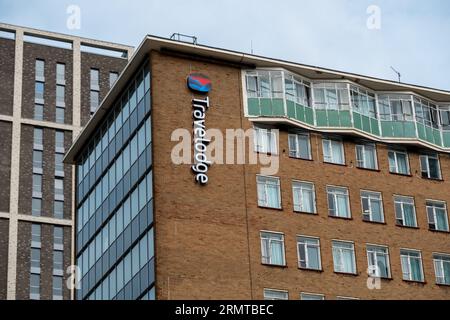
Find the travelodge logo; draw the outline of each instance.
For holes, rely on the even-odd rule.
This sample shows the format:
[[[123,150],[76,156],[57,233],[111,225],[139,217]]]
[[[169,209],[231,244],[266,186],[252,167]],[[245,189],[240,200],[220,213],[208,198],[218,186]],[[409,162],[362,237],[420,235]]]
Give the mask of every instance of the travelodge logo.
[[[188,76],[187,80],[187,84],[190,89],[197,92],[202,93],[208,93],[211,89],[211,80],[206,76],[202,74],[198,73],[193,73]]]

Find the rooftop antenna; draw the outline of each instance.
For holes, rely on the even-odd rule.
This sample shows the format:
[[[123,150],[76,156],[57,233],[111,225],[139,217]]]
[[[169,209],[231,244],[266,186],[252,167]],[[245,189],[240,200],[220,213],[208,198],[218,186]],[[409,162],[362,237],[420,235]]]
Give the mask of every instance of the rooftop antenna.
[[[391,66],[391,68],[398,76],[398,82],[401,83],[401,73],[395,69]]]

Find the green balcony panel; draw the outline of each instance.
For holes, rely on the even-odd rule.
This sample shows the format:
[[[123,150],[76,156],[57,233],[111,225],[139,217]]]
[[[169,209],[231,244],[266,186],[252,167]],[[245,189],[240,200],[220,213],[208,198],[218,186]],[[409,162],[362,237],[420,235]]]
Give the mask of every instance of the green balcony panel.
[[[371,133],[377,136],[380,136],[379,123],[377,119],[371,118],[370,117],[371,125]]]
[[[284,100],[282,99],[272,99],[272,115],[275,116],[285,116],[284,104]]]
[[[309,107],[304,107],[305,115],[305,122],[311,125],[314,125],[314,116],[313,109]]]
[[[350,111],[341,111],[339,112],[340,122],[340,126],[343,127],[352,127],[351,120],[351,118]]]
[[[444,147],[450,147],[450,131],[443,131],[443,141]]]
[[[371,124],[369,116],[361,115],[362,123],[362,129],[363,131],[371,133]]]
[[[426,140],[426,133],[425,126],[423,124],[419,123],[417,123],[418,137],[419,139]]]
[[[382,136],[385,137],[391,137],[395,136],[393,134],[392,125],[390,121],[381,121]]]
[[[297,119],[298,120],[302,122],[305,122],[305,111],[303,106],[299,104],[296,104]]]
[[[261,115],[264,116],[272,116],[272,100],[269,98],[261,98],[260,101],[260,105]]]
[[[354,127],[358,129],[363,130],[362,121],[362,117],[359,113],[353,112]]]
[[[336,127],[340,127],[340,116],[339,111],[335,110],[328,110],[328,126]]]
[[[322,127],[327,127],[328,125],[327,113],[326,110],[316,110],[316,116],[317,126]]]
[[[296,114],[296,105],[293,101],[287,100],[286,99],[287,111],[287,116],[292,119],[297,119]]]
[[[442,140],[440,132],[440,130],[433,128],[434,142],[436,145],[441,146],[442,146]]]
[[[260,114],[259,99],[257,98],[248,98],[248,111],[249,115],[255,116],[259,116]]]
[[[425,126],[426,135],[426,139],[425,140],[431,143],[434,143],[434,139],[433,130],[431,127]]]

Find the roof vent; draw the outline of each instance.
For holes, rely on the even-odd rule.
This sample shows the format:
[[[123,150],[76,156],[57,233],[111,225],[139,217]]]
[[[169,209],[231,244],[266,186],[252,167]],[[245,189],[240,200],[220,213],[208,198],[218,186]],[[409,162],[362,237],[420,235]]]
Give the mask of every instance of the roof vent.
[[[197,45],[197,37],[183,34],[177,33],[173,33],[170,38],[172,40],[178,41],[181,42],[190,43],[196,45]]]

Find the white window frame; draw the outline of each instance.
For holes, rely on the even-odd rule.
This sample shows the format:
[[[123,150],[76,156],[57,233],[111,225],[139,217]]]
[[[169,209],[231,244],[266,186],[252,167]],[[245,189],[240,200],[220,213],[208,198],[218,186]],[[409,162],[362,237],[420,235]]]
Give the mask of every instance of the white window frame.
[[[289,294],[287,290],[272,289],[268,288],[264,288],[263,290],[264,300],[273,300],[271,301],[278,300],[288,300],[289,298]],[[267,298],[266,293],[270,293],[268,292],[275,293],[286,294],[286,299]]]
[[[383,201],[381,192],[372,191],[366,190],[361,190],[360,192],[361,204],[362,213],[363,217],[363,221],[373,222],[380,223],[385,223],[384,210],[383,205]],[[380,221],[375,221],[373,218],[372,204],[372,200],[379,201],[380,203],[380,207],[382,220]],[[369,212],[368,213],[364,212],[364,208],[363,201],[365,199],[367,199],[369,208]],[[367,214],[369,217],[369,221],[364,218]],[[378,198],[373,196],[376,195],[378,196]]]
[[[332,217],[342,218],[347,219],[351,219],[352,215],[351,212],[349,195],[349,191],[347,187],[337,186],[327,186],[326,189],[327,194],[328,210],[328,215]],[[339,190],[345,191],[346,202],[348,211],[348,215],[346,216],[341,215],[341,214],[338,209],[337,202],[337,198],[338,194],[335,192],[333,191],[338,191]],[[330,212],[330,206],[329,197],[330,193],[333,197],[333,200],[336,214],[332,215]],[[329,189],[334,189],[336,190],[331,190]],[[342,196],[342,194],[339,194],[340,195]]]
[[[408,152],[404,151],[396,150],[390,150],[388,151],[388,155],[389,169],[390,173],[393,173],[403,175],[410,175],[411,169],[410,170],[409,157]],[[402,154],[406,156],[406,158],[407,172],[405,173],[399,172],[398,158],[398,154]],[[391,165],[390,166],[389,155],[391,153],[393,153],[394,157],[395,167],[395,171],[393,171]]]
[[[410,227],[417,228],[418,224],[417,223],[417,214],[415,206],[415,200],[413,197],[398,195],[394,195],[394,210],[396,222],[396,224],[405,227]],[[404,205],[407,204],[412,204],[405,201],[400,201],[402,200],[406,200],[408,199],[412,200],[413,211],[414,215],[414,222],[415,220],[414,226],[407,226],[405,223],[405,218]],[[401,204],[401,218],[402,222],[401,224],[398,222],[399,218],[396,208],[397,208],[396,204],[398,203]]]
[[[425,280],[424,275],[423,264],[423,260],[421,251],[413,249],[400,248],[400,259],[402,271],[402,274],[403,280],[417,282],[424,282]],[[420,261],[421,280],[414,280],[412,279],[411,266],[411,258],[415,259],[419,259]],[[408,266],[409,274],[408,278],[405,278],[404,268],[403,263],[403,257],[406,257],[408,262]],[[419,257],[413,257],[409,255],[406,255],[401,251],[406,252],[412,253],[414,252],[419,254]]]
[[[355,145],[355,150],[357,167],[372,170],[378,170],[378,162],[376,144],[369,143],[361,144],[363,143]],[[373,147],[374,156],[375,160],[375,167],[373,168],[368,167],[365,160],[366,160],[366,147],[367,147],[369,146]],[[358,148],[362,148],[362,153],[363,159],[358,159]]]
[[[449,224],[447,206],[445,201],[431,200],[426,200],[426,210],[427,218],[429,229],[434,231],[449,232]],[[443,230],[437,229],[437,217],[436,206],[428,205],[431,204],[443,204],[444,206],[446,222],[447,226],[447,230]],[[434,225],[434,229],[429,226],[433,223],[430,221],[430,217],[428,213],[428,209],[431,209],[433,212]]]
[[[310,160],[312,159],[311,146],[310,139],[310,135],[306,133],[289,133],[288,135],[288,139],[289,155],[290,157],[298,159]],[[307,153],[308,153],[307,157],[304,157],[300,155],[300,145],[299,143],[300,137],[305,138],[306,138],[307,142],[307,149],[308,147]],[[291,146],[290,142],[291,138],[296,140],[295,141],[295,150],[291,150]]]
[[[258,206],[266,208],[282,209],[281,191],[281,187],[280,178],[278,177],[269,176],[257,175],[257,194]],[[276,207],[269,206],[268,197],[268,190],[267,186],[270,185],[266,182],[269,181],[274,181],[276,180],[277,181],[276,185],[274,184],[270,184],[277,187],[278,199],[278,206]],[[258,187],[263,183],[258,180],[260,179],[264,179],[264,203],[263,203],[259,201],[263,199],[260,196],[258,188]]]
[[[448,263],[450,266],[450,254],[438,253],[433,253],[433,263],[435,271],[436,284],[445,285],[450,285],[450,279],[448,279],[448,282],[445,282],[445,274],[438,274],[437,262],[438,263],[440,264],[440,269],[443,273],[444,271],[444,263]],[[443,257],[448,259],[449,260],[440,259],[438,258],[443,258]]]
[[[315,270],[320,271],[322,270],[321,253],[320,239],[321,238],[302,235],[298,235],[297,238],[297,248],[298,266],[299,268],[309,270]],[[318,259],[319,265],[317,269],[315,268],[310,267],[309,264],[308,259],[309,255],[308,253],[309,247],[313,247],[317,248],[318,254]],[[306,267],[302,267],[301,264],[301,257],[299,247],[301,244],[304,248],[305,254],[305,263]],[[318,244],[308,244],[304,242],[301,242],[302,238],[305,238],[309,240],[316,240]]]
[[[354,242],[350,241],[340,240],[332,240],[332,250],[333,262],[334,272],[340,273],[351,274],[357,274],[356,258],[355,253],[355,249]],[[342,261],[339,265],[335,259],[335,254],[334,256],[335,249],[339,251],[339,259],[342,260],[342,252],[345,250],[351,250],[352,254],[352,259],[354,272],[349,272],[343,271]],[[340,243],[352,244],[352,249],[340,247],[335,248],[335,244],[339,244]]]
[[[345,165],[346,161],[343,141],[341,139],[333,138],[322,138],[322,143],[323,159],[325,163],[337,164],[341,165]],[[340,150],[342,155],[342,163],[333,158],[333,142],[335,143],[339,143]],[[326,148],[328,149],[328,152],[325,152]]]
[[[274,155],[278,155],[278,141],[277,136],[278,138],[277,132],[273,129],[254,127],[254,151],[258,153],[264,153]]]
[[[261,253],[261,260],[262,264],[266,265],[281,266],[286,266],[285,248],[284,235],[285,234],[277,232],[271,231],[260,231]],[[271,251],[271,242],[278,242],[282,244],[282,264],[277,264],[272,262]],[[264,243],[265,239],[268,243],[269,252],[267,252],[268,256],[265,257],[263,254],[264,252]],[[281,239],[276,239],[269,237],[266,236],[269,235],[274,235],[281,236]]]
[[[422,178],[431,179],[435,179],[440,180],[442,179],[442,175],[439,156],[436,154],[432,155],[430,154],[423,154],[419,156],[420,167],[421,169],[421,174]],[[437,160],[438,166],[438,178],[432,178],[430,169],[429,160],[431,158]],[[426,168],[423,168],[422,163],[422,159],[425,159],[426,164]]]
[[[301,292],[300,295],[300,300],[325,300],[325,296],[324,294],[312,293],[305,292]],[[307,296],[320,298],[322,299],[304,299],[304,296]]]
[[[314,183],[306,181],[293,180],[292,182],[293,200],[294,211],[297,212],[312,214],[317,214],[316,200],[315,187]],[[312,202],[313,200],[312,206],[313,210],[314,211],[310,212],[304,210],[303,202],[299,203],[295,200],[299,198],[303,200],[303,191],[306,190],[305,185],[307,185],[311,186],[311,190],[307,190],[312,192]],[[297,196],[296,191],[300,193],[300,197]],[[296,209],[298,208],[302,209],[300,210]]]
[[[369,271],[374,270],[375,270],[375,274],[371,274],[371,276],[390,279],[391,278],[391,274],[390,259],[389,249],[387,246],[372,244],[366,244],[366,252]],[[387,269],[388,272],[387,277],[382,277],[379,271],[378,266],[378,255],[380,254],[384,255],[386,259]],[[370,249],[375,248],[383,249],[386,251],[383,253],[378,252]],[[370,254],[373,254],[374,262],[376,264],[372,265],[370,263]],[[375,267],[377,268],[370,268],[372,267],[376,266]]]

